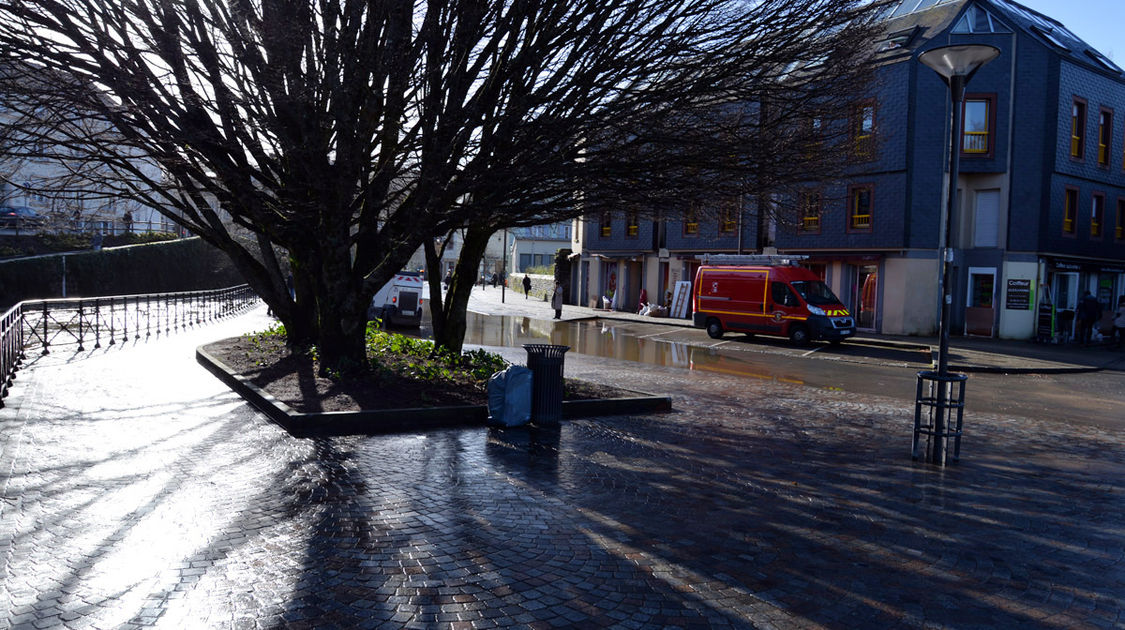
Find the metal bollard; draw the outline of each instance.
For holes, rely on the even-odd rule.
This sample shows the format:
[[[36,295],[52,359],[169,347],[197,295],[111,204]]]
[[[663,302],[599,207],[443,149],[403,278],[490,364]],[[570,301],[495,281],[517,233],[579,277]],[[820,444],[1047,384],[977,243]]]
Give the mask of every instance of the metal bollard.
[[[912,458],[943,466],[948,462],[957,462],[959,458],[962,432],[966,375],[953,373],[943,374],[930,371],[917,372],[917,384],[915,418],[912,445]],[[952,439],[952,453],[950,454],[950,439]],[[926,436],[923,444],[922,436]]]
[[[563,373],[565,352],[569,350],[569,346],[546,344],[523,344],[528,355],[527,366],[532,373],[531,421],[541,425],[558,425],[562,417],[562,404],[564,384]]]

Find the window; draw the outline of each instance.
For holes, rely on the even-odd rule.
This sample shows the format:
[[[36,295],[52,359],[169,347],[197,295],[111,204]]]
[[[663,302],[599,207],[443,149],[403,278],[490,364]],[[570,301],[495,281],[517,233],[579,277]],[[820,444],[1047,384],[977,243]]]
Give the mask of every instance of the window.
[[[610,237],[612,233],[612,218],[610,212],[606,211],[601,212],[600,227],[600,233],[601,237]]]
[[[823,121],[820,117],[813,116],[805,119],[805,157],[811,159],[819,152],[822,146],[824,135]]]
[[[858,159],[865,160],[874,159],[875,148],[876,112],[874,101],[866,101],[857,105],[853,111],[852,126],[852,140],[853,156]]]
[[[1114,234],[1114,239],[1120,241],[1125,240],[1125,198],[1117,200],[1116,224]]]
[[[1103,194],[1095,193],[1092,198],[1091,217],[1090,233],[1092,238],[1099,238],[1103,236],[1104,216],[1105,198]]]
[[[730,234],[734,233],[737,227],[737,200],[730,199],[722,202],[720,207],[719,230],[720,234]]]
[[[849,231],[868,231],[872,230],[873,187],[869,185],[853,187],[849,189],[849,212],[848,225]]]
[[[1063,223],[1063,230],[1064,234],[1074,235],[1076,232],[1076,215],[1078,200],[1078,190],[1074,188],[1067,188],[1065,193]]]
[[[1097,162],[1099,166],[1105,167],[1109,166],[1111,138],[1112,136],[1112,110],[1102,109],[1099,115],[1098,140],[1098,155]]]
[[[1070,158],[1080,160],[1084,159],[1085,143],[1086,109],[1086,101],[1076,98],[1072,104]]]
[[[800,194],[800,218],[801,222],[799,228],[803,232],[816,233],[820,232],[821,206],[821,199],[819,191],[807,191]]]
[[[626,215],[626,237],[634,238],[638,236],[639,229],[638,212],[635,210],[629,210]]]
[[[967,156],[991,156],[993,143],[994,112],[995,95],[970,95],[964,100],[962,153]]]
[[[698,203],[693,201],[690,204],[684,216],[683,229],[683,235],[694,235],[698,234]]]
[[[973,4],[965,13],[951,31],[955,33],[1002,33],[1011,31],[999,20],[979,6]]]

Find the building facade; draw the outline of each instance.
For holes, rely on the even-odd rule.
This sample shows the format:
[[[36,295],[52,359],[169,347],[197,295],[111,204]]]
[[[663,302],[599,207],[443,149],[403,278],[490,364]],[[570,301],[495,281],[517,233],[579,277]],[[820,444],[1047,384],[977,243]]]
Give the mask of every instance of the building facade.
[[[941,77],[917,61],[920,54],[936,47],[960,44],[988,44],[1001,50],[998,57],[980,69],[968,84],[959,139],[958,211],[951,221],[954,258],[953,333],[1020,339],[1068,334],[1076,304],[1086,290],[1096,295],[1107,313],[1125,292],[1125,119],[1125,75],[1119,67],[1052,19],[1009,0],[905,0],[887,11],[883,39],[877,42],[878,78],[869,98],[853,104],[850,120],[851,166],[847,179],[828,185],[810,184],[791,205],[799,209],[793,221],[760,224],[752,199],[738,202],[734,221],[727,212],[706,223],[680,220],[630,222],[627,216],[587,217],[576,227],[574,249],[583,253],[572,279],[578,304],[614,284],[627,290],[618,308],[633,308],[641,287],[661,295],[677,280],[692,280],[701,253],[758,253],[762,242],[781,253],[808,256],[804,263],[820,274],[851,309],[861,329],[888,334],[927,335],[938,330],[938,244],[948,185],[950,98]]]

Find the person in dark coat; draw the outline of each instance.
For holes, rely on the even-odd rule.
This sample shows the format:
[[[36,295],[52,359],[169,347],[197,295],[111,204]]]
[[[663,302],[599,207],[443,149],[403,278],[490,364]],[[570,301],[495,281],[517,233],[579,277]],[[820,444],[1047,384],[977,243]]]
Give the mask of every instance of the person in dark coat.
[[[1076,316],[1078,328],[1077,332],[1078,342],[1084,344],[1090,343],[1094,324],[1101,318],[1101,306],[1097,299],[1092,295],[1090,291],[1086,291],[1079,302],[1077,309]]]
[[[563,289],[561,284],[556,280],[554,287],[554,290],[551,301],[552,307],[555,311],[554,319],[561,319],[562,308],[563,304]]]
[[[527,299],[532,285],[532,283],[528,275],[526,273],[522,281],[522,285],[525,291],[525,299]]]

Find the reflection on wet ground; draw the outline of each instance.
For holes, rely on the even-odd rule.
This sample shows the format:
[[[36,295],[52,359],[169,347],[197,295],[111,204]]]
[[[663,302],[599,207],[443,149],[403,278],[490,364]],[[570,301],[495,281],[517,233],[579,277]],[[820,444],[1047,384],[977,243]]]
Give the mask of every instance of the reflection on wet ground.
[[[890,397],[912,403],[916,393],[917,372],[929,368],[930,354],[928,350],[865,344],[857,340],[834,346],[815,344],[805,348],[792,347],[785,339],[758,336],[752,339],[730,333],[723,341],[710,340],[703,331],[666,325],[589,319],[558,322],[523,316],[485,315],[469,312],[465,345],[518,348],[525,343],[550,343],[570,346],[569,353],[633,361],[654,366],[674,367],[692,371],[738,376],[755,380],[802,385],[828,391]],[[967,409],[971,412],[1007,413],[1033,418],[1058,416],[1071,423],[1078,422],[1104,426],[1109,418],[1117,418],[1123,391],[1108,382],[1092,391],[1085,381],[1089,375],[1012,376],[1003,374],[973,374],[971,379]],[[1117,382],[1118,377],[1104,373],[1095,380]],[[430,337],[427,319],[419,334]],[[1080,389],[1084,395],[1073,396]]]
[[[649,327],[618,325],[592,320],[557,322],[514,316],[491,316],[469,313],[465,343],[470,345],[516,347],[531,343],[547,343],[570,346],[570,351],[588,355],[620,359],[655,365],[710,371],[806,385],[807,375],[777,362],[776,358],[752,355],[736,356],[742,354],[657,338]]]

